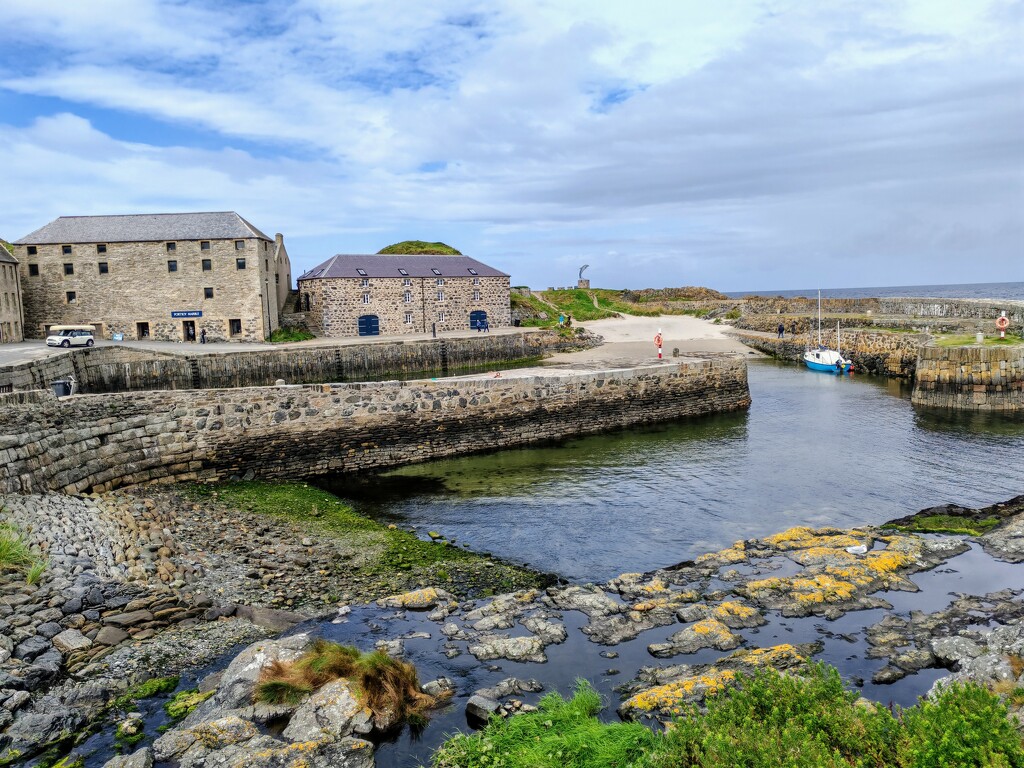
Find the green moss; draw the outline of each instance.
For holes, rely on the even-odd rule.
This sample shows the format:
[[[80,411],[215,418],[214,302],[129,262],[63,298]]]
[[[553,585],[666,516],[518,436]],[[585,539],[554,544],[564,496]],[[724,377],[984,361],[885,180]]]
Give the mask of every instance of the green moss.
[[[380,250],[378,254],[426,254],[449,255],[462,255],[461,252],[442,242],[431,242],[416,240],[409,240],[390,245]]]
[[[909,522],[904,524],[890,526],[900,531],[922,533],[945,533],[977,536],[982,535],[996,526],[1002,521],[997,517],[990,517],[977,520],[966,517],[940,514],[916,517]]]
[[[132,686],[123,694],[114,700],[113,706],[118,709],[125,709],[129,708],[137,701],[172,692],[178,687],[179,677],[173,676],[160,678],[153,678]]]
[[[202,703],[211,697],[216,691],[201,692],[197,689],[191,689],[177,693],[170,701],[164,703],[164,710],[171,719],[177,721],[183,719],[197,708]]]

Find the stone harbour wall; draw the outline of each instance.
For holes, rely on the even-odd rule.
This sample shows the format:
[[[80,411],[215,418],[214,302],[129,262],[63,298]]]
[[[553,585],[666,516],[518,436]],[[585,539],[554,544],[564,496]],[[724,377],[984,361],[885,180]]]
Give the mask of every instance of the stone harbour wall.
[[[977,411],[1024,411],[1024,345],[1009,347],[988,347],[974,346],[949,348],[923,347],[918,358],[912,401],[915,405]]]
[[[239,351],[226,347],[223,354],[166,354],[117,345],[73,350],[0,370],[0,386],[7,385],[16,390],[47,389],[53,381],[74,375],[81,393],[140,391],[162,389],[193,389],[272,385],[280,378],[290,384],[353,381],[398,377],[435,372],[445,376],[449,371],[528,360],[550,352],[593,346],[598,339],[583,336],[566,338],[551,330],[526,330],[517,334],[483,334],[463,338],[372,342],[356,345],[287,347],[279,350]]]
[[[903,378],[913,378],[918,359],[918,350],[931,338],[926,334],[850,331],[841,333],[842,353],[854,361],[856,371]],[[785,339],[767,338],[753,333],[735,332],[735,336],[746,345],[777,358],[798,362],[802,362],[807,340],[807,335],[791,337],[787,326],[787,335]],[[822,343],[835,349],[836,333],[832,330],[822,332]]]
[[[744,408],[750,404],[745,362],[739,357],[622,370],[559,375],[319,385],[87,395],[6,406],[0,416],[0,492],[99,491],[151,481],[214,480],[231,477],[288,478],[382,468],[442,457],[553,440],[628,426]]]
[[[861,315],[904,316],[921,318],[964,319],[995,319],[1003,310],[1015,325],[1024,322],[1024,301],[1003,300],[926,298],[831,298],[823,297],[821,303],[822,312],[826,314],[843,313]],[[816,296],[790,298],[774,297],[751,297],[740,302],[744,315],[817,315],[818,302]]]

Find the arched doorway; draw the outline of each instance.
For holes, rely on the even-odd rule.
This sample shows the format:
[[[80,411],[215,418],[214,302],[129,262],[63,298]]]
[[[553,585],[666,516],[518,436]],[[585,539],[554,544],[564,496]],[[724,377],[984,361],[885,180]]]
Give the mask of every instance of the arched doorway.
[[[358,318],[358,336],[374,336],[379,335],[379,318],[375,315],[363,315]]]
[[[487,312],[482,310],[478,310],[476,311],[472,311],[469,316],[469,323],[470,329],[478,329],[487,319]]]

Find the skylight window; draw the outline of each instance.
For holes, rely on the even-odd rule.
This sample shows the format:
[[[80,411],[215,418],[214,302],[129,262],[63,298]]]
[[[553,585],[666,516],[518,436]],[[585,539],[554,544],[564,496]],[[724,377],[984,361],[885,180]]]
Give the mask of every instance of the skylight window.
[[[476,270],[472,268],[468,268],[469,273],[472,275],[478,275],[478,273]]]
[[[409,275],[408,271],[402,268],[399,268],[400,275],[407,276]]]
[[[358,268],[356,270],[359,275],[364,277],[367,276],[367,272],[364,269]]]
[[[433,274],[440,276],[442,274],[441,271],[435,268],[432,268],[431,270]]]

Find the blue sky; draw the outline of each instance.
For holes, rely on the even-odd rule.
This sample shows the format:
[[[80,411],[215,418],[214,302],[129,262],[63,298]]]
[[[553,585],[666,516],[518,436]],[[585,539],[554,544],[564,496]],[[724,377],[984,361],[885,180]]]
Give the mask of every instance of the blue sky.
[[[513,283],[539,288],[573,284],[583,263],[594,286],[630,288],[697,285],[733,290],[1024,280],[1024,2],[1007,0],[701,1],[497,0],[246,0],[2,0],[0,18],[0,236],[15,240],[60,215],[235,209],[267,233],[283,232],[297,274],[337,252],[371,252],[403,239],[441,240],[512,275]]]

